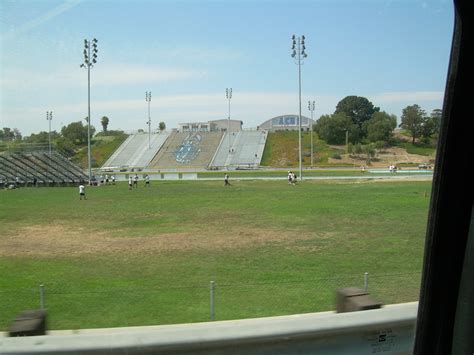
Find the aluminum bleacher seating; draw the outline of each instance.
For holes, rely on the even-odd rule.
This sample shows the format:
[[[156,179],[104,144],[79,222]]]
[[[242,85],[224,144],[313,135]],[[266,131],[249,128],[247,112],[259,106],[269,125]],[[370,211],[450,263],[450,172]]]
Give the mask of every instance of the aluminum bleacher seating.
[[[240,131],[224,137],[214,158],[210,166],[213,167],[232,167],[236,168],[241,167],[258,167],[261,161],[267,137],[267,133],[264,131]]]
[[[47,154],[49,153],[15,153],[11,154],[0,154],[0,177],[9,182],[16,182],[18,179],[21,184],[26,185],[35,182],[38,184],[54,184],[58,185],[74,183],[87,180],[87,176],[76,166],[64,157],[57,153]]]
[[[125,168],[145,167],[149,164],[165,142],[169,135],[169,132],[152,133],[150,141],[148,134],[141,133],[130,135],[105,163],[102,167],[102,169],[127,167]]]

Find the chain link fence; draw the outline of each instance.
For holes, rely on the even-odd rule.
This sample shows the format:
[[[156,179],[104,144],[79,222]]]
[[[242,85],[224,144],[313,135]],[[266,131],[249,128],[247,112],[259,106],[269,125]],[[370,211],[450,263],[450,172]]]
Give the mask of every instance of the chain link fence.
[[[386,304],[409,302],[418,300],[422,272],[400,274],[364,274],[347,277],[337,277],[294,280],[280,280],[260,282],[236,282],[213,280],[201,285],[179,286],[165,285],[106,287],[100,285],[50,284],[0,291],[0,330],[6,330],[17,314],[23,310],[45,308],[48,313],[48,329],[73,329],[186,323],[274,316],[335,310],[336,289],[346,287],[358,287],[367,290],[374,299]]]

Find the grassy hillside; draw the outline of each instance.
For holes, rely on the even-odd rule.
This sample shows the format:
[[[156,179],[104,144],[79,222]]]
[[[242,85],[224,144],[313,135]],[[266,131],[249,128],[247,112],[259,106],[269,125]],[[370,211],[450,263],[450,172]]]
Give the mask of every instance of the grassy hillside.
[[[120,135],[108,136],[97,136],[92,139],[91,144],[92,167],[94,168],[102,166],[113,153],[123,142],[127,138],[127,134],[118,134]],[[87,150],[87,146],[84,146],[71,160],[83,168],[87,168],[88,162]]]
[[[278,168],[294,168],[299,165],[298,146],[298,131],[280,131],[278,132],[270,132],[268,136],[261,164],[263,166]],[[434,162],[436,151],[434,147],[420,144],[415,145],[410,142],[402,140],[397,140],[392,148],[385,148],[377,152],[375,159],[372,160],[374,164],[379,160],[379,165],[383,166],[392,163],[402,166],[417,166],[419,162]],[[339,146],[328,145],[325,141],[321,140],[314,133],[313,140],[313,166],[322,167],[355,166],[366,165],[365,159],[358,160],[345,154],[345,145]],[[311,167],[311,137],[309,132],[302,133],[303,163],[303,167]]]
[[[266,166],[279,168],[292,167],[298,166],[299,162],[298,147],[299,139],[297,131],[279,131],[277,132],[270,132],[268,136],[262,160],[261,165]],[[328,159],[336,154],[344,154],[344,148],[331,147],[321,140],[314,133],[313,138],[313,165],[323,166],[328,165]],[[311,166],[311,137],[310,132],[302,132],[303,166]],[[335,163],[330,166],[335,166]]]

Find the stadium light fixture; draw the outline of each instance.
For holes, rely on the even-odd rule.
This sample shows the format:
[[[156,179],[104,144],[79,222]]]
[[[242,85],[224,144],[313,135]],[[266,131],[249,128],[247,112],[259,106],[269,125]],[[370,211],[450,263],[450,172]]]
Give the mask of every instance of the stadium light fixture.
[[[228,101],[228,136],[229,152],[229,154],[231,150],[231,146],[230,129],[230,104],[232,97],[232,88],[226,88],[226,98]]]
[[[306,49],[305,44],[305,36],[297,37],[294,35],[292,35],[292,52],[291,57],[295,58],[295,62],[298,66],[298,71],[299,93],[299,116],[298,120],[299,140],[299,170],[300,180],[303,180],[302,167],[302,140],[301,134],[302,126],[301,103],[301,65],[303,64],[303,60],[307,57],[305,50]]]
[[[49,142],[49,154],[51,157],[51,125],[52,115],[52,111],[47,111],[46,114],[46,118],[49,122],[48,140]]]
[[[313,121],[313,115],[315,108],[315,102],[314,99],[311,103],[311,101],[308,101],[308,108],[311,113],[311,122],[310,126],[311,142],[311,168],[313,165]]]
[[[151,91],[146,91],[145,96],[146,101],[148,104],[148,122],[147,120],[149,135],[149,149],[151,149],[151,120],[150,111],[151,95]]]
[[[95,38],[91,41],[84,39],[84,52],[83,50],[84,58],[84,62],[79,67],[87,69],[88,77],[88,114],[87,119],[88,127],[87,125],[88,145],[88,169],[89,185],[92,179],[91,158],[91,123],[90,100],[90,71],[97,62],[97,55],[98,51],[97,46],[97,40]],[[92,48],[92,60],[91,57],[91,46]]]

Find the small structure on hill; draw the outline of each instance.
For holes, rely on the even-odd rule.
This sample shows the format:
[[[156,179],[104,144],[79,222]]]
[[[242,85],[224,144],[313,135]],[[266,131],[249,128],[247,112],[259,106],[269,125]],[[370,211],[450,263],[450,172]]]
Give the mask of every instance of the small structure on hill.
[[[219,119],[221,120],[216,120],[204,122],[179,123],[179,131],[184,132],[228,132],[226,131],[234,132],[238,132],[242,130],[243,122],[239,120]]]
[[[298,130],[299,124],[299,116],[294,114],[286,114],[288,115],[283,115],[272,118],[266,121],[259,125],[258,130],[276,131],[289,130]],[[301,116],[301,122],[302,130],[309,131],[312,124],[314,124],[314,120],[304,116]]]

